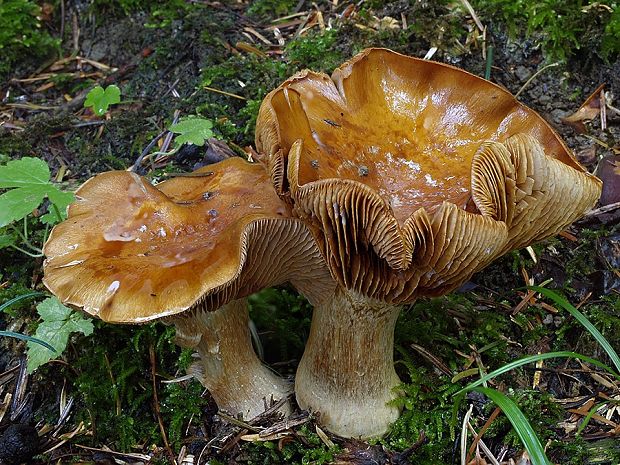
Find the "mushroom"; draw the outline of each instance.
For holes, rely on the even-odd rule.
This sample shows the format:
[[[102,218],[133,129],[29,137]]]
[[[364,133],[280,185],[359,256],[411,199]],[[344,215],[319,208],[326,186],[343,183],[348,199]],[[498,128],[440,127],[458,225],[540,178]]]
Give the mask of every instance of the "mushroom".
[[[134,173],[119,171],[103,173],[87,181],[76,193],[76,201],[69,208],[67,220],[55,227],[45,246],[44,284],[63,301],[111,323],[141,323],[161,318],[176,325],[178,344],[197,349],[202,367],[193,370],[210,391],[219,407],[235,415],[251,418],[265,410],[265,400],[278,400],[289,395],[291,387],[261,363],[252,348],[248,326],[248,310],[244,297],[260,289],[290,280],[312,300],[322,298],[314,291],[318,282],[332,283],[307,228],[300,220],[291,218],[290,208],[278,198],[263,168],[238,158],[231,158],[154,186]]]
[[[332,298],[315,307],[311,331],[296,377],[295,393],[300,406],[321,413],[320,420],[327,429],[342,436],[367,438],[382,435],[400,413],[389,401],[396,397],[399,380],[393,365],[393,331],[401,307],[421,297],[446,295],[502,254],[556,234],[593,206],[600,194],[600,182],[581,167],[563,142],[542,117],[518,101],[503,88],[452,66],[413,58],[383,49],[368,49],[342,65],[330,76],[305,70],[287,80],[264,99],[257,120],[256,143],[261,162],[265,164],[279,193],[314,233],[323,256],[338,284]]]

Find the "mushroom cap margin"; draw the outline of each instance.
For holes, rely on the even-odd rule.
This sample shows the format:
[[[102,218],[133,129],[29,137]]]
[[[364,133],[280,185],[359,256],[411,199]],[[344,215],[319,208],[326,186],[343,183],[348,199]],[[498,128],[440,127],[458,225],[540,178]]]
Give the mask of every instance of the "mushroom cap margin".
[[[44,284],[63,301],[109,322],[137,323],[177,314],[202,304],[203,309],[214,310],[230,300],[246,296],[262,288],[288,281],[296,282],[308,294],[321,295],[323,286],[330,286],[330,279],[310,233],[303,223],[291,217],[290,210],[276,195],[262,167],[234,158],[201,169],[187,177],[175,178],[153,186],[143,178],[128,172],[107,172],[90,179],[76,193],[76,201],[69,208],[67,220],[55,227],[45,245]]]

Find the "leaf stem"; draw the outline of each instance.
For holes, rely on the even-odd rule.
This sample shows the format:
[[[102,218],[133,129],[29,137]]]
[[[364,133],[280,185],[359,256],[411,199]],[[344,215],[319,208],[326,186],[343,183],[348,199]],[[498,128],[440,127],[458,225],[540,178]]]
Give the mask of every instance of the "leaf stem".
[[[9,245],[9,246],[22,253],[33,258],[38,258],[43,257],[43,253],[41,252],[34,254],[20,247],[13,244]]]
[[[44,245],[47,241],[49,232],[49,223],[46,223],[45,230],[44,232],[42,244]],[[42,247],[41,250],[42,252]]]
[[[63,221],[63,219],[60,211],[58,207],[55,203],[52,203],[52,207],[55,213],[59,223]]]
[[[14,225],[10,225],[14,232],[18,234],[23,243],[23,245],[29,248],[31,252],[35,252],[39,254],[43,251],[39,248],[30,243],[30,242],[27,237],[23,235],[22,231],[19,229]],[[11,245],[18,250],[22,251],[24,250],[14,245]],[[43,256],[41,255],[37,255],[37,257],[39,256]],[[31,256],[33,255],[28,254]]]

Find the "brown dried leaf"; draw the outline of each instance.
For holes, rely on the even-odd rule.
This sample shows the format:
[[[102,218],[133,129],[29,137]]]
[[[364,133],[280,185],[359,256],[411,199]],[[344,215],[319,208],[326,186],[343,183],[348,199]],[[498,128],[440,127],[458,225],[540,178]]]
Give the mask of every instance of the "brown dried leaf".
[[[595,118],[600,114],[601,108],[601,96],[604,90],[605,84],[601,84],[585,101],[575,113],[561,119],[566,124],[570,125],[578,132],[583,134],[587,132],[587,128],[585,126],[584,121],[589,121]]]
[[[603,187],[600,199],[600,204],[603,206],[615,203],[620,201],[620,155],[611,155],[603,158],[599,164],[596,174],[603,182]]]

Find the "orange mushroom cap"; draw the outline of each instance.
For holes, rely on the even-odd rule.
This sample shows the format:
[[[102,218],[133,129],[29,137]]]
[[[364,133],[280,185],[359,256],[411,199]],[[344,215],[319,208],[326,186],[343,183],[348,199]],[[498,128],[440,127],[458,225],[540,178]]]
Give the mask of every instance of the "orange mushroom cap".
[[[277,196],[263,168],[238,158],[232,158],[203,168],[187,176],[180,176],[153,186],[146,179],[126,171],[106,172],[89,180],[76,191],[76,200],[69,208],[67,220],[55,227],[44,248],[46,257],[44,284],[62,300],[110,322],[142,322],[182,312],[201,301],[207,310],[214,310],[230,300],[246,296],[261,288],[284,282],[304,269],[302,279],[321,280],[320,258],[307,228],[298,220],[291,218],[290,208]]]
[[[331,76],[305,71],[290,78],[264,99],[257,122],[256,145],[280,195],[292,203],[295,214],[305,220],[321,238],[320,246],[333,274],[344,286],[375,298],[395,302],[411,301],[420,295],[439,295],[451,291],[502,253],[557,233],[593,206],[600,193],[600,182],[582,168],[562,141],[541,116],[518,101],[503,88],[452,66],[409,57],[384,49],[368,49],[342,65]]]

